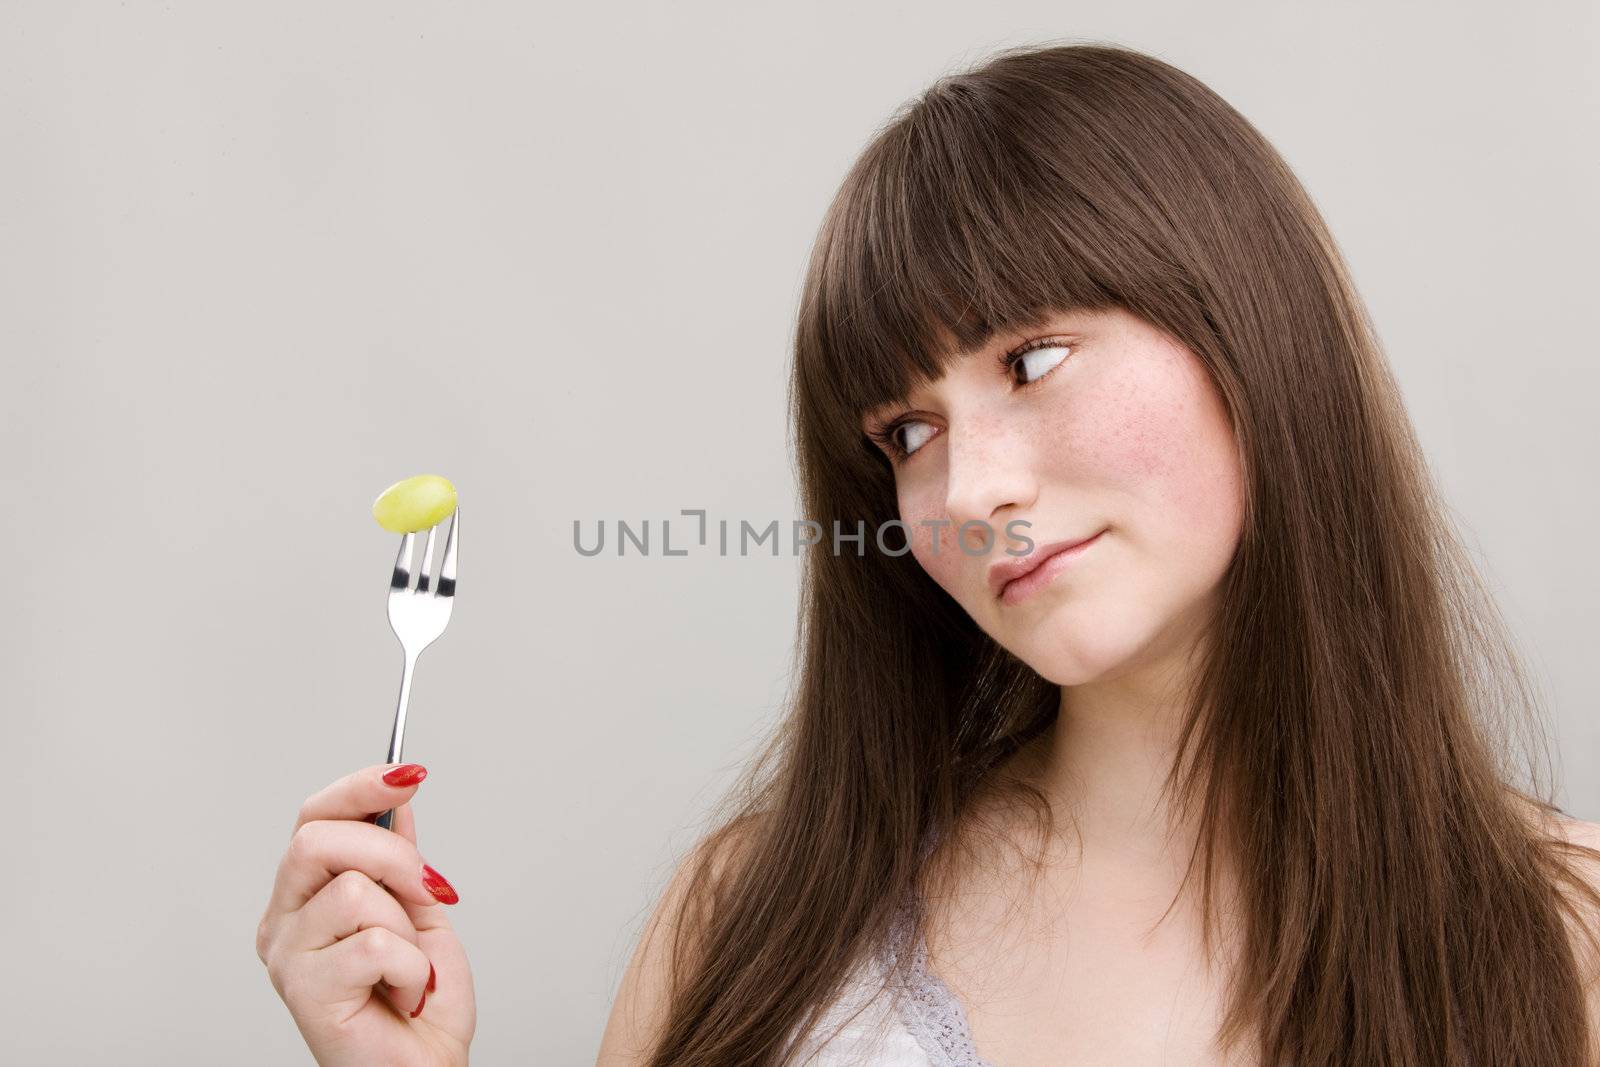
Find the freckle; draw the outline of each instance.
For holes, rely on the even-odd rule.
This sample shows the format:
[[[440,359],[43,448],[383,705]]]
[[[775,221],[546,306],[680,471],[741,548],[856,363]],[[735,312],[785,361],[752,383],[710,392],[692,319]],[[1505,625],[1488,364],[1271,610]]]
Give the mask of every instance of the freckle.
[[[1144,477],[1156,477],[1169,473],[1179,460],[1185,447],[1184,442],[1172,432],[1176,422],[1146,413],[1142,416],[1130,420],[1128,430],[1129,439],[1125,451],[1126,459],[1131,470]]]
[[[1157,435],[1146,432],[1141,432],[1138,439],[1138,447],[1133,452],[1139,464],[1139,472],[1150,477],[1164,472],[1169,465],[1165,443]]]

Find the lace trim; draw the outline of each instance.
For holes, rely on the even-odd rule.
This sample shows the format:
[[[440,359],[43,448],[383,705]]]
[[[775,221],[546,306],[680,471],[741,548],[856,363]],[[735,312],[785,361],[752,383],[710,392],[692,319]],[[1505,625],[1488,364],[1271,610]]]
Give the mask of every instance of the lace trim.
[[[903,1023],[936,1067],[996,1067],[978,1055],[971,1036],[969,1024],[963,1005],[944,982],[927,968],[927,946],[924,938],[919,935],[911,948],[901,996],[896,998],[898,1012]],[[888,966],[893,973],[898,966],[898,951],[909,939],[910,923],[907,911],[902,907],[886,952]]]
[[[896,997],[898,1016],[935,1067],[997,1067],[977,1054],[963,1004],[939,977],[927,968],[927,948],[925,939],[919,934],[910,950],[908,967],[901,991],[904,995]],[[889,973],[893,974],[898,961],[898,948],[909,939],[910,923],[903,906],[884,954]],[[1459,1004],[1452,1004],[1456,1026],[1464,1030],[1465,1026]],[[1471,1067],[1470,1059],[1463,1058],[1464,1067]],[[1292,1067],[1291,1059],[1284,1067]]]
[[[897,1013],[902,1023],[913,1036],[935,1067],[997,1067],[977,1054],[963,1004],[940,978],[927,968],[928,951],[925,939],[919,932],[910,948],[908,965],[900,992],[905,995],[895,997]],[[904,900],[896,910],[888,943],[882,950],[882,962],[890,976],[897,974],[899,951],[909,942],[913,926],[909,902]],[[1452,1012],[1457,1029],[1466,1030],[1459,1002],[1452,1001]],[[923,853],[924,861],[937,840],[936,836]],[[1470,1059],[1464,1058],[1464,1067],[1472,1067]],[[1284,1067],[1292,1067],[1292,1059]]]

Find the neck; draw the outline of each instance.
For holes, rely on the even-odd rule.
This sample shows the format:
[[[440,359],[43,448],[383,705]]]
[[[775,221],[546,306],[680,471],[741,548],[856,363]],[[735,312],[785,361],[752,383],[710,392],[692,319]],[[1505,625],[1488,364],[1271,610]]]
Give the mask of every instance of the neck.
[[[1154,651],[1110,677],[1061,688],[1057,720],[1041,739],[1034,785],[1044,793],[1062,825],[1072,827],[1084,860],[1182,876],[1198,832],[1192,816],[1181,813],[1163,787],[1179,753],[1179,736],[1190,707],[1187,689],[1197,662],[1198,641],[1190,640],[1164,651]]]
[[[1047,735],[1037,784],[1063,821],[1073,826],[1084,853],[1126,860],[1156,861],[1190,842],[1163,787],[1175,757],[1184,708],[1123,687],[1063,688],[1058,719]]]

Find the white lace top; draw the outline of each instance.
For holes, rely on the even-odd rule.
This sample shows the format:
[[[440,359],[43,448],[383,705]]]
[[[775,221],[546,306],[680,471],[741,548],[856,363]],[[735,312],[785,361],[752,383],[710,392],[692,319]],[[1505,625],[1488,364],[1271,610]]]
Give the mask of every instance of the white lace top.
[[[939,977],[927,969],[927,945],[920,935],[915,941],[906,975],[896,976],[897,947],[907,943],[907,914],[902,908],[889,941],[850,976],[843,989],[788,1061],[796,1067],[992,1067],[974,1048],[963,1006]]]
[[[843,989],[786,1063],[795,1067],[997,1067],[976,1053],[963,1005],[939,977],[927,969],[927,945],[920,935],[915,941],[905,976],[894,981],[895,946],[906,944],[906,913],[902,908],[888,944],[874,954],[846,981]],[[1455,1021],[1462,1024],[1458,1007]]]

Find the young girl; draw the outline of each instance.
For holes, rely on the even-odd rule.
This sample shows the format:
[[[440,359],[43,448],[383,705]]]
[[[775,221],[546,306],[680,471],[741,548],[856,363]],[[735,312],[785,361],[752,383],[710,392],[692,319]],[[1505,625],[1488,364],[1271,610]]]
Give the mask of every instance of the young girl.
[[[1186,1064],[1579,1064],[1593,1062],[1600,833],[1514,783],[1505,724],[1537,723],[1539,708],[1502,623],[1447,519],[1373,330],[1322,219],[1282,160],[1248,121],[1191,76],[1133,50],[1080,45],[1013,49],[938,82],[881,130],[848,174],[819,234],[802,301],[791,384],[804,515],[826,532],[805,558],[800,680],[781,734],[666,890],[624,976],[599,1055],[600,1067],[931,1067]],[[396,939],[397,1006],[409,1007],[434,961],[438,988],[414,1021],[375,1002],[408,1062],[464,1062],[472,998],[460,948],[423,899],[403,906],[427,925]],[[345,820],[351,843],[378,831],[351,821],[409,796],[368,769],[318,795],[309,821]],[[305,989],[334,964],[283,949],[274,984]],[[263,957],[273,966],[274,934],[318,888],[306,877],[263,922]],[[315,1049],[357,1049],[350,1032],[324,1023],[306,1034]],[[421,862],[409,838],[385,873]]]
[[[1593,907],[1592,868],[1568,862],[1565,840],[1596,835],[1508,784],[1490,727],[1505,711],[1532,707],[1508,641],[1449,526],[1370,324],[1322,220],[1282,160],[1247,121],[1194,78],[1142,54],[1097,46],[1013,50],[937,84],[878,134],[848,175],[822,226],[800,308],[792,392],[805,516],[869,538],[808,550],[801,678],[775,769],[698,856],[721,876],[696,883],[691,863],[621,989],[600,1063],[675,1067],[774,1063],[794,1030],[818,1063],[947,1064],[1578,1064],[1588,1062],[1583,982],[1593,974],[1565,902]],[[1001,591],[1012,520],[1026,520],[1034,557],[1093,536]],[[880,550],[871,532],[897,518],[909,533],[909,554]],[[875,998],[882,967],[845,977],[874,954],[901,969]],[[677,941],[677,982],[662,985],[657,953]]]

